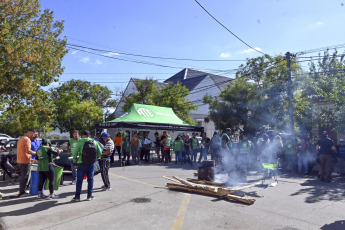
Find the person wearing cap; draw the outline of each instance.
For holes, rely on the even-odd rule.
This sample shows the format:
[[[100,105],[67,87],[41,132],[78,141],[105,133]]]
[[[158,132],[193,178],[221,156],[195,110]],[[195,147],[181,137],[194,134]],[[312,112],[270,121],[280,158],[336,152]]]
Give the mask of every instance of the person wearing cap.
[[[226,128],[225,132],[222,135],[222,145],[221,145],[223,150],[230,151],[232,148],[232,141],[230,137],[231,133],[231,129],[230,128]]]
[[[40,178],[38,186],[38,192],[39,190],[38,198],[40,199],[44,198],[51,199],[56,199],[60,197],[54,194],[55,176],[55,172],[53,164],[53,155],[56,155],[64,151],[60,149],[55,150],[51,147],[51,143],[49,139],[42,139],[42,145],[36,152],[37,157],[39,161],[38,164],[37,171],[39,172]],[[50,194],[47,198],[42,192],[42,190],[45,182],[48,177],[49,181],[49,190]]]
[[[102,180],[104,184],[102,187],[103,190],[109,190],[111,189],[108,172],[110,167],[110,157],[112,154],[114,150],[114,143],[111,138],[109,134],[110,133],[103,133],[101,137],[104,141],[105,142],[105,146],[104,146],[101,158],[99,161],[100,165],[101,173]]]
[[[82,157],[82,153],[84,146],[85,142],[89,141],[93,141],[95,147],[97,152],[97,158],[100,158],[102,154],[102,150],[97,141],[89,137],[90,136],[90,132],[86,130],[82,132],[82,137],[79,141],[76,147],[72,150],[73,162],[78,165],[77,172],[77,177],[76,190],[75,197],[71,200],[74,201],[80,201],[80,196],[82,188],[83,179],[85,174],[87,175],[88,189],[87,196],[87,200],[93,200],[94,196],[92,195],[93,189],[93,180],[95,168],[95,164],[89,164],[91,165],[83,164]]]
[[[74,130],[73,134],[73,138],[70,139],[67,144],[67,151],[70,156],[68,159],[69,162],[71,167],[72,175],[73,178],[71,184],[76,184],[77,180],[76,166],[73,162],[73,157],[71,155],[74,148],[75,148],[79,141],[79,132],[78,130]]]
[[[19,166],[20,170],[19,185],[19,192],[17,196],[15,197],[20,197],[28,194],[26,191],[29,185],[29,180],[31,172],[31,166],[32,158],[31,156],[36,154],[36,152],[32,151],[31,148],[31,141],[30,139],[34,137],[35,130],[31,129],[29,129],[26,134],[19,139],[17,143],[17,162]]]
[[[336,170],[340,175],[344,175],[345,173],[345,143],[344,139],[340,139],[339,142],[340,143],[336,146],[337,150],[337,155],[338,161]]]
[[[331,181],[331,177],[333,160],[333,152],[336,152],[336,148],[333,141],[329,138],[328,137],[328,133],[325,131],[323,131],[322,136],[317,142],[317,146],[316,147],[318,151],[319,149],[320,167],[320,180],[322,181],[329,182]]]

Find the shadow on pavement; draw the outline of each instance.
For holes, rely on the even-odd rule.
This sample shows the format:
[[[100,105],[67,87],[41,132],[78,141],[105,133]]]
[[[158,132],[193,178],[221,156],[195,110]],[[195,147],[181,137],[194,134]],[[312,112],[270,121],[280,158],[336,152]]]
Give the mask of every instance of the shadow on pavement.
[[[308,196],[304,199],[306,203],[313,203],[320,202],[324,200],[331,201],[338,201],[345,200],[345,189],[344,191],[345,183],[345,178],[343,177],[336,177],[331,180],[333,181],[328,183],[326,182],[322,182],[317,178],[308,178],[307,180],[300,184],[303,188],[292,194],[291,195],[291,196],[295,196],[303,194]]]
[[[342,221],[336,221],[330,224],[326,224],[319,229],[323,230],[341,230],[345,229],[345,220],[340,220]]]

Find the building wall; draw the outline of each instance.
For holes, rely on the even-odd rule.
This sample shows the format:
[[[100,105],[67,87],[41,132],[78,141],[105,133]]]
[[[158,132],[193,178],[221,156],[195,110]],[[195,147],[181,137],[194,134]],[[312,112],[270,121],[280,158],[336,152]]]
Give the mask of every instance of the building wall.
[[[208,137],[212,137],[213,133],[215,130],[215,126],[213,121],[211,121],[207,123],[203,119],[208,116],[209,112],[209,106],[205,104],[203,104],[203,97],[207,94],[214,97],[215,96],[219,96],[220,92],[221,92],[217,86],[215,84],[213,80],[210,76],[207,76],[193,89],[187,97],[188,100],[192,101],[194,105],[198,106],[198,109],[190,112],[191,117],[199,124],[197,125],[204,127],[205,132]]]
[[[124,96],[127,97],[137,91],[137,89],[136,85],[132,79],[131,79],[128,84],[126,90],[125,88]],[[122,109],[125,104],[125,101],[122,100],[122,97],[121,100],[117,106],[115,112],[115,116],[116,118],[121,116],[125,113],[124,112]]]

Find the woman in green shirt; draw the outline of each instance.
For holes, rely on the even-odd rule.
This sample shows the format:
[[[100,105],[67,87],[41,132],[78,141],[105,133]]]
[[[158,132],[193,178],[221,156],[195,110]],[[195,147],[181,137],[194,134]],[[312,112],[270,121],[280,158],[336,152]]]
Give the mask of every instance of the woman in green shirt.
[[[175,152],[175,163],[181,162],[182,165],[182,152],[184,144],[183,139],[182,141],[180,136],[177,136],[177,137],[173,144],[173,149]]]
[[[123,146],[122,146],[124,157],[125,159],[127,155],[127,165],[130,165],[129,158],[130,160],[130,145],[129,136],[128,134],[125,138],[125,140],[123,142]]]
[[[38,196],[39,199],[45,198],[49,199],[53,199],[60,198],[56,195],[54,195],[54,191],[55,173],[53,165],[53,154],[57,154],[63,151],[64,150],[58,150],[56,151],[51,148],[51,143],[49,139],[42,139],[42,146],[36,151],[36,155],[39,161],[38,164],[37,171],[39,172],[40,176],[40,180],[38,186],[39,195]],[[42,192],[43,186],[47,178],[48,178],[50,182],[49,184],[49,188],[50,194],[47,198]]]

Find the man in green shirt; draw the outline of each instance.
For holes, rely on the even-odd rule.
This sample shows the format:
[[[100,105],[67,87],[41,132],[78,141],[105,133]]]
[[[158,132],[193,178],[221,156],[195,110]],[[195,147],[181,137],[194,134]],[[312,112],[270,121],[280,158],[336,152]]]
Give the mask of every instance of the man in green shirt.
[[[196,161],[199,145],[198,139],[196,138],[196,134],[194,131],[192,134],[192,138],[190,138],[190,146],[191,158],[191,162],[197,163],[196,162]]]
[[[75,196],[71,201],[80,201],[80,196],[82,187],[83,179],[85,174],[87,175],[88,189],[87,200],[93,200],[94,196],[92,195],[93,189],[93,180],[95,168],[95,163],[98,158],[102,156],[102,150],[97,141],[89,137],[91,133],[86,130],[82,132],[82,137],[72,152],[73,162],[78,165],[77,173],[77,177],[76,190]]]
[[[202,158],[203,156],[205,161],[206,159],[207,161],[207,155],[209,151],[210,139],[211,138],[206,137],[206,132],[203,132],[202,135],[201,146],[201,150],[198,162],[200,163]]]
[[[71,184],[76,184],[77,178],[76,170],[76,166],[73,162],[73,157],[71,155],[73,150],[77,145],[79,141],[79,132],[78,130],[74,130],[73,134],[73,138],[70,139],[67,145],[67,151],[70,156],[68,159],[69,162],[71,167],[72,175],[73,178]]]

